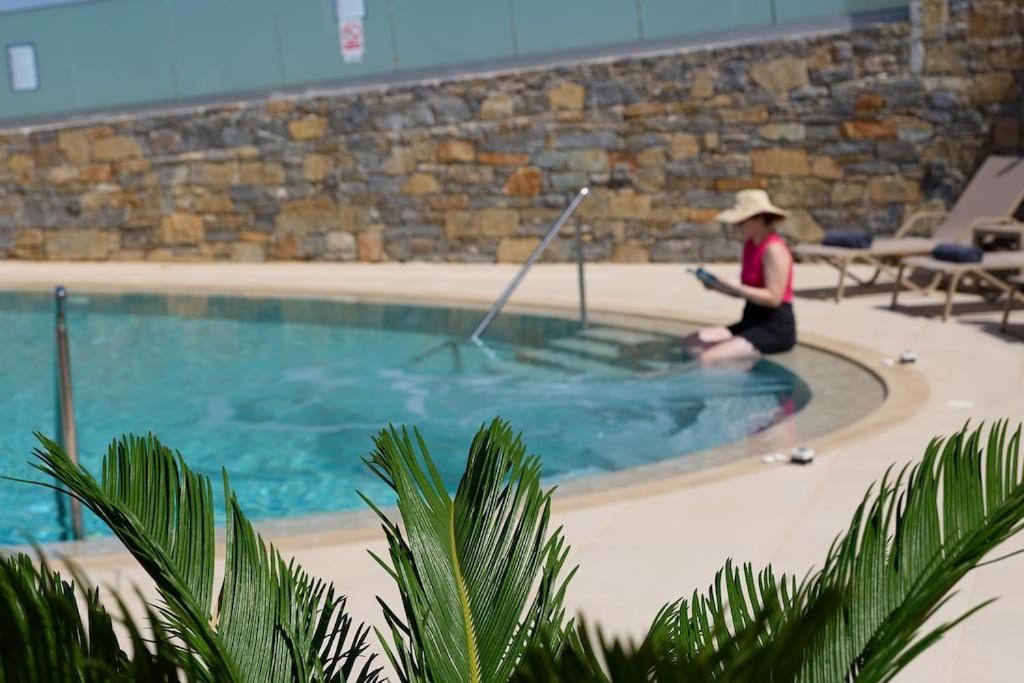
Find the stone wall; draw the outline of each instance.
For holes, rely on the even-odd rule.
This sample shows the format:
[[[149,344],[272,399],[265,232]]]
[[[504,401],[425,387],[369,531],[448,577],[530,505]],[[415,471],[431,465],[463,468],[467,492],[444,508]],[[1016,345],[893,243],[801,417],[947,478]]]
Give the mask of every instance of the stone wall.
[[[591,184],[595,195],[583,205],[589,258],[622,261],[710,260],[736,257],[737,245],[726,241],[712,217],[740,188],[763,187],[795,215],[784,230],[794,239],[817,239],[823,227],[858,227],[882,234],[895,229],[907,212],[923,205],[950,203],[986,154],[1021,150],[1024,107],[1024,6],[1014,0],[914,0],[912,22],[863,27],[842,35],[822,36],[349,94],[117,119],[96,125],[0,134],[0,259],[269,260],[273,259],[523,261],[575,190]],[[555,241],[549,259],[571,259],[571,240]]]

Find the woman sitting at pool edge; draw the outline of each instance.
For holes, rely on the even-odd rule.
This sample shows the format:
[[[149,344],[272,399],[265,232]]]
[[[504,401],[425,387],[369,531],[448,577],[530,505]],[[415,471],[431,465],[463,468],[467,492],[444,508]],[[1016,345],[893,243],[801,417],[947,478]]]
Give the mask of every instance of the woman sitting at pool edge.
[[[740,282],[727,278],[700,279],[706,288],[746,300],[741,320],[727,327],[704,328],[686,338],[685,348],[704,365],[733,361],[748,361],[764,354],[780,353],[792,349],[796,342],[796,325],[792,306],[793,290],[793,258],[785,242],[775,229],[776,224],[787,217],[788,213],[772,204],[767,193],[762,190],[745,190],[737,193],[735,206],[718,214],[717,220],[741,227],[745,239]]]

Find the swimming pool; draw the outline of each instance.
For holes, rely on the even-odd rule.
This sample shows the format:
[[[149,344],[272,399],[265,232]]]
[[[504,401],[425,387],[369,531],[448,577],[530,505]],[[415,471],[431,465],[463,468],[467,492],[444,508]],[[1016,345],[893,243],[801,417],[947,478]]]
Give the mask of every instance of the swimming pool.
[[[774,362],[760,362],[750,371],[695,371],[673,375],[681,359],[677,335],[604,326],[581,329],[577,323],[549,316],[502,314],[487,333],[487,352],[465,342],[481,313],[449,308],[298,299],[255,299],[209,296],[71,295],[68,306],[80,458],[95,473],[109,440],[124,433],[151,431],[216,482],[225,466],[242,504],[253,519],[285,518],[363,508],[356,491],[386,502],[390,492],[362,465],[375,433],[390,422],[420,427],[447,482],[457,482],[473,432],[498,414],[524,433],[527,449],[542,456],[545,474],[554,482],[633,467],[741,440],[808,406],[812,391],[798,375]],[[39,479],[29,465],[34,430],[55,433],[53,299],[47,294],[0,292],[0,475]],[[0,481],[0,544],[64,539],[53,495],[42,488]],[[90,535],[105,531],[93,520]]]

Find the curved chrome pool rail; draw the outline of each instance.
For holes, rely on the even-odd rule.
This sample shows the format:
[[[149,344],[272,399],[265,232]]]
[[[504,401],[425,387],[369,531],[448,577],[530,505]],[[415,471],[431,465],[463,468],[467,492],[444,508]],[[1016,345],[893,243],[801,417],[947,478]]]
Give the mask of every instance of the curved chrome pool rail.
[[[504,290],[469,339],[479,345],[481,336],[507,303],[526,275],[557,235],[565,223],[576,211],[579,206],[590,194],[589,188],[584,187],[579,191]],[[582,245],[582,228],[579,215],[577,215],[575,232],[580,300],[580,323],[586,328],[587,322],[584,269],[584,257]]]

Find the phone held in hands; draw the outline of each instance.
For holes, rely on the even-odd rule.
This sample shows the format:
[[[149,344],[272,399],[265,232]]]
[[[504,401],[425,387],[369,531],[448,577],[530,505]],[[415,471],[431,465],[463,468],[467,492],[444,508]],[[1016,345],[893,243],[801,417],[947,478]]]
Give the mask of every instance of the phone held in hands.
[[[687,270],[703,282],[710,285],[718,284],[719,280],[715,275],[706,270],[702,266],[695,269],[689,268]]]

